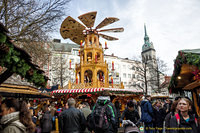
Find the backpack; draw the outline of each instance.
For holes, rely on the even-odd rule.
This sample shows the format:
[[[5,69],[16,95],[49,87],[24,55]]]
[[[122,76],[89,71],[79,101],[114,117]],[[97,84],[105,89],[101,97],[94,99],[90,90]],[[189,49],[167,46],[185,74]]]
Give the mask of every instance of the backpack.
[[[101,130],[106,131],[109,127],[109,125],[108,118],[106,114],[106,110],[107,104],[103,105],[99,104],[96,104],[96,108],[95,106],[94,109],[92,113],[92,116],[94,124],[95,129],[98,130],[98,129]]]
[[[178,113],[176,114],[175,115],[177,121],[178,127],[180,124],[180,117]],[[198,127],[198,122],[196,117],[195,116],[194,114],[196,127]]]
[[[86,125],[89,131],[92,132],[92,129],[93,131],[95,127],[94,122],[92,117],[92,113],[87,116]]]

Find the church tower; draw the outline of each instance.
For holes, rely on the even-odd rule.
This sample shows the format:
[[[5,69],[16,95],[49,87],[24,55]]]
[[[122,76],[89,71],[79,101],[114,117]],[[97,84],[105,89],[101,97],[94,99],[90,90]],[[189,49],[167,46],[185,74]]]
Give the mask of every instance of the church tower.
[[[142,47],[142,54],[141,52],[142,57],[142,61],[143,63],[147,63],[147,65],[153,65],[151,66],[155,67],[157,66],[156,57],[156,50],[154,48],[153,43],[149,41],[149,38],[147,34],[146,25],[144,25],[145,36],[144,37],[144,43]]]

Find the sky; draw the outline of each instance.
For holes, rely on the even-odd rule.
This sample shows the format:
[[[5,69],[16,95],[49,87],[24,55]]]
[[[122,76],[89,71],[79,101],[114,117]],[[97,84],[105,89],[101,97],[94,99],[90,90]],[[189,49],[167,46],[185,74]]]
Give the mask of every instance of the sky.
[[[120,20],[108,26],[103,27],[102,29],[123,27],[125,32],[119,33],[106,33],[104,34],[119,38],[119,40],[115,41],[107,41],[109,49],[105,51],[105,54],[110,54],[114,53],[114,55],[124,58],[132,59],[141,55],[142,50],[142,46],[144,43],[144,24],[146,24],[147,32],[151,42],[153,42],[154,47],[156,51],[156,56],[158,57],[166,63],[169,70],[165,73],[170,76],[173,72],[173,67],[174,63],[173,61],[176,57],[179,50],[188,49],[196,49],[200,48],[200,0],[72,0],[66,7],[67,11],[67,15],[72,17],[81,23],[81,22],[77,17],[85,13],[93,11],[97,11],[97,14],[94,27],[98,25],[104,18],[109,17],[116,17],[120,19]],[[55,38],[62,39],[61,41],[62,43],[71,42],[69,39],[63,40],[59,32],[59,29],[62,22],[67,16],[64,16],[60,23],[58,30],[53,36]],[[106,40],[100,39],[100,43],[104,44]]]

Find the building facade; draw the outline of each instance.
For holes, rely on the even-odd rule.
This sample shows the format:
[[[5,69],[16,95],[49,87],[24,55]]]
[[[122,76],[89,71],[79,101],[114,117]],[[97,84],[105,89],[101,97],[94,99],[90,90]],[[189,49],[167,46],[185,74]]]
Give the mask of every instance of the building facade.
[[[113,79],[114,84],[120,84],[120,82],[123,82],[124,86],[124,88],[129,89],[142,89],[145,93],[147,87],[147,94],[150,94],[155,93],[160,89],[162,89],[158,87],[164,82],[164,74],[160,73],[158,70],[158,68],[156,60],[156,52],[154,48],[153,43],[149,41],[149,38],[147,34],[146,27],[145,25],[144,30],[145,28],[144,44],[142,47],[141,58],[142,56],[142,61],[139,61],[126,58],[121,58],[113,55],[104,55],[104,61],[105,59],[108,65],[109,81],[110,83],[111,81],[111,76]],[[49,71],[49,76],[50,80],[49,82],[49,86],[54,86],[59,84],[62,88],[63,87],[67,85],[69,80],[71,80],[71,82],[75,82],[76,80],[75,72],[76,74],[75,65],[79,63],[80,63],[80,57],[79,55],[80,45],[67,43],[54,42],[52,47],[50,60]]]

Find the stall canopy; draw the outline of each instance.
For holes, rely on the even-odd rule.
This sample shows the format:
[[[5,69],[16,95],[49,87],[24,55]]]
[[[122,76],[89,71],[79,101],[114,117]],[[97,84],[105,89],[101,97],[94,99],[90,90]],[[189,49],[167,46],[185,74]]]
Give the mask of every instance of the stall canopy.
[[[36,88],[31,86],[23,85],[22,85],[6,84],[8,83],[4,84],[1,84],[0,87],[0,94],[5,97],[14,97],[29,98],[50,98],[51,96],[47,94],[43,93]]]
[[[84,88],[82,89],[64,89],[56,90],[52,91],[52,94],[56,95],[61,94],[59,95],[66,94],[92,94],[101,92],[106,91],[108,91],[114,94],[143,94],[142,90],[130,89],[124,89],[108,88]]]
[[[185,86],[187,90],[188,88],[188,84],[190,84],[194,82],[199,82],[200,76],[200,49],[189,49],[185,50],[181,50],[179,51],[177,56],[174,62],[174,69],[169,86],[169,91],[175,93],[181,91]],[[196,84],[194,83],[194,85],[198,85]]]
[[[33,83],[35,86],[40,87],[38,86],[45,87],[48,79],[44,74],[44,71],[39,68],[38,66],[33,63],[32,62],[31,57],[27,52],[20,48],[15,45],[14,44],[11,38],[7,35],[8,31],[0,22],[0,69],[0,85],[12,75],[15,73],[19,75],[23,78],[27,79],[28,82]]]

